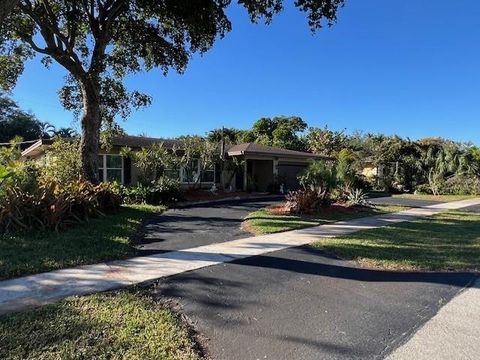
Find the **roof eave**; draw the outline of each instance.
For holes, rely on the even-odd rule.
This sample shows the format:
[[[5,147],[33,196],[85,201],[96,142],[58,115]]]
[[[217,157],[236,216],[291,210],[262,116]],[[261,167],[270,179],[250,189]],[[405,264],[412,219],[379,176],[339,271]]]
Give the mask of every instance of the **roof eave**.
[[[42,139],[41,139],[34,143],[26,149],[22,151],[21,155],[22,157],[27,156],[33,151],[40,147],[44,145]]]

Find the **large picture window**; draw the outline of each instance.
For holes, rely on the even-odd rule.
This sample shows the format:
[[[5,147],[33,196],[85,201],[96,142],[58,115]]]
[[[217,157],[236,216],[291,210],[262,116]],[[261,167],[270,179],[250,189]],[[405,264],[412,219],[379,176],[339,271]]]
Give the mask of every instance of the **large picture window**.
[[[99,155],[99,180],[104,182],[106,181],[110,182],[112,181],[116,181],[123,184],[124,173],[123,162],[123,157],[120,155],[107,154],[105,155]]]

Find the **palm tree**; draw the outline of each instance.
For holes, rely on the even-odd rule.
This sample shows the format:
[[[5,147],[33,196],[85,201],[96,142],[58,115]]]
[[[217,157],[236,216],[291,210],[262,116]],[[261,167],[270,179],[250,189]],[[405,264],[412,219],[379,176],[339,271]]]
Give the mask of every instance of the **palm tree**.
[[[42,138],[49,138],[53,136],[56,129],[54,125],[48,122],[41,122],[40,124],[41,130],[40,128]]]
[[[71,138],[79,136],[75,129],[71,128],[68,127],[68,128],[63,127],[53,131],[53,135],[58,137],[65,138]]]
[[[427,179],[431,190],[434,195],[439,195],[439,189],[442,182],[447,178],[455,175],[461,170],[465,160],[458,144],[451,142],[438,142],[429,144],[420,161],[421,166],[427,174]]]

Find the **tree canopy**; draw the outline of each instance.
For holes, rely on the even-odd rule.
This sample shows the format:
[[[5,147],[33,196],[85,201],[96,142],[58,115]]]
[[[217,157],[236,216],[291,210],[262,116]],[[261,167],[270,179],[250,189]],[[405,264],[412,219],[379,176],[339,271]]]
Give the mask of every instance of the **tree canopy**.
[[[64,138],[74,137],[79,136],[74,129],[63,127],[57,128],[47,122],[40,121],[34,114],[22,110],[16,102],[10,98],[4,95],[0,95],[0,143],[5,143],[19,137],[25,141],[29,141],[57,136]]]
[[[23,71],[25,60],[41,54],[43,62],[47,68],[54,61],[67,70],[66,84],[60,92],[60,97],[65,108],[73,111],[81,117],[82,139],[81,143],[82,171],[86,179],[97,181],[98,155],[101,121],[111,122],[118,116],[127,117],[131,109],[149,105],[150,97],[135,90],[129,92],[123,81],[127,75],[159,68],[166,74],[172,69],[181,73],[185,71],[191,56],[195,53],[203,53],[210,49],[216,41],[232,29],[232,25],[225,12],[232,2],[228,0],[156,0],[20,0],[2,23],[0,29],[0,88],[7,90],[12,88]],[[295,0],[294,5],[307,16],[309,26],[314,30],[326,24],[331,25],[336,21],[337,12],[346,0]],[[238,4],[247,10],[253,23],[263,19],[268,24],[274,15],[282,11],[284,0],[237,0]]]
[[[18,104],[9,98],[4,96],[0,96],[0,143],[4,143],[8,142],[16,137],[20,137],[25,140],[35,140],[46,136],[44,124],[37,119],[33,114],[24,111],[19,108]]]

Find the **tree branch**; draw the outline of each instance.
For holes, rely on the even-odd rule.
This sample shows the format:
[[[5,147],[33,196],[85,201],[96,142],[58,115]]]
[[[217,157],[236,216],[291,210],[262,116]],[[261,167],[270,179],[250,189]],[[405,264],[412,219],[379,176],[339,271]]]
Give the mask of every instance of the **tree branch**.
[[[38,16],[29,0],[25,0],[25,4],[19,3],[21,8],[35,23],[38,27],[42,36],[47,44],[46,48],[42,49],[33,41],[32,36],[27,34],[19,35],[31,46],[34,51],[51,56],[60,64],[76,77],[84,75],[85,72],[78,56],[74,50],[63,46],[62,35],[57,33],[54,26],[53,29],[49,21]]]
[[[97,73],[101,70],[100,66],[103,59],[105,55],[105,50],[111,38],[110,34],[111,26],[114,20],[118,15],[122,8],[124,2],[121,0],[107,0],[99,9],[99,15],[100,19],[97,23],[99,26],[99,31],[95,39],[95,44],[92,55],[92,59],[89,71]]]
[[[33,50],[42,54],[49,55],[51,55],[47,48],[42,48],[40,47],[34,42],[32,37],[24,33],[17,31],[17,33],[22,39],[24,41],[30,45],[30,46]]]
[[[82,0],[81,2],[82,6],[83,9],[86,14],[93,34],[95,38],[97,37],[99,32],[97,19],[95,19],[94,10],[94,5],[93,0]]]

